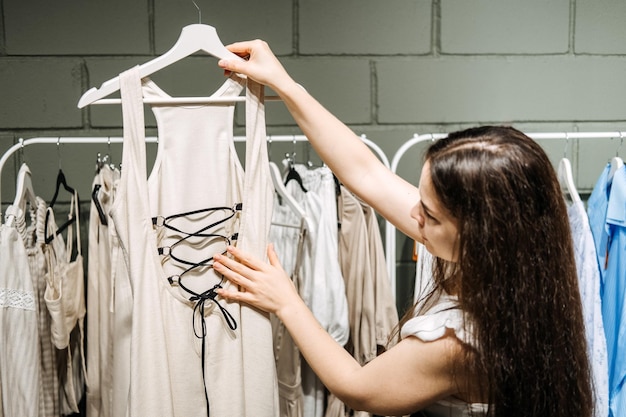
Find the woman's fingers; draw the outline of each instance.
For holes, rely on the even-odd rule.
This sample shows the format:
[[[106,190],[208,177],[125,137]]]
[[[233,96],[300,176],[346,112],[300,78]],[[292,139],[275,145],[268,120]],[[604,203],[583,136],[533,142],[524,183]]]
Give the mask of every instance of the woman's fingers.
[[[274,84],[277,82],[290,80],[283,67],[275,56],[266,42],[257,39],[257,40],[233,43],[225,47],[245,60],[227,59],[218,60],[219,67],[229,72],[233,72],[246,75],[260,83],[275,88]]]
[[[233,258],[222,255],[215,255],[213,265],[216,271],[241,289],[241,293],[233,288],[218,290],[218,294],[229,300],[244,302],[269,312],[275,312],[282,305],[299,296],[292,282],[281,266],[277,255],[272,246],[268,244],[267,253],[269,263],[234,247],[229,247],[228,252]]]
[[[222,260],[218,261],[217,258],[213,265],[214,269],[234,284],[241,287],[246,287],[248,284],[247,279],[238,273],[234,271],[227,266],[225,261]]]
[[[224,75],[228,76],[232,73],[244,73],[244,63],[240,61],[234,60],[229,60],[223,59],[218,61],[218,66],[224,70]]]
[[[233,287],[226,289],[223,288],[217,289],[217,293],[226,300],[246,303],[252,305],[259,305],[258,295],[255,290],[256,286],[254,280],[257,271],[249,266],[258,266],[258,261],[253,257],[244,254],[240,251],[233,248],[229,248],[228,252],[235,256],[235,260],[220,254],[214,256],[214,269],[221,274],[236,286],[242,290],[240,291]]]
[[[232,282],[245,288],[249,288],[252,282],[256,277],[254,272],[263,271],[267,264],[259,259],[234,247],[228,247],[228,253],[234,256],[234,259],[219,254],[214,256],[214,269],[222,274]]]
[[[244,41],[240,42],[237,42],[227,45],[227,49],[236,54],[242,57],[244,57],[249,56],[252,50],[252,41]]]
[[[268,259],[271,265],[282,269],[277,253],[275,251],[273,244],[269,243],[267,247],[267,253]]]
[[[234,256],[237,262],[241,267],[238,272],[244,273],[248,273],[252,270],[262,270],[265,263],[259,259],[248,253],[244,252],[237,248],[233,246],[229,246],[227,249],[228,253]]]
[[[226,48],[235,54],[245,59],[244,60],[224,59],[218,61],[218,66],[225,69],[233,72],[246,73],[246,68],[250,66],[248,61],[256,50],[260,49],[267,45],[262,41],[257,40],[255,41],[238,42],[226,46]]]

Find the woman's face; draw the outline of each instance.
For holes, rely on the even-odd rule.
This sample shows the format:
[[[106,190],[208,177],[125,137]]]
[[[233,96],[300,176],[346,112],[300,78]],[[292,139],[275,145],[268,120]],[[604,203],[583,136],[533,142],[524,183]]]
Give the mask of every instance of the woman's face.
[[[422,171],[419,185],[420,195],[420,200],[411,212],[411,216],[417,220],[420,233],[423,239],[423,243],[429,252],[434,255],[448,261],[456,262],[458,258],[458,226],[457,221],[441,204],[439,199],[436,194],[432,184],[430,173],[430,165],[428,161],[424,164]]]

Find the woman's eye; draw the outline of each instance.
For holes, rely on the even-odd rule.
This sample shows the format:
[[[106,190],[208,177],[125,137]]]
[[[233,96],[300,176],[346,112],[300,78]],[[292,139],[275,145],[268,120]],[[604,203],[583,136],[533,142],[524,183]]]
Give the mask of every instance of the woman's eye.
[[[425,212],[426,218],[430,221],[434,223],[438,223],[438,220],[429,213],[427,212]]]

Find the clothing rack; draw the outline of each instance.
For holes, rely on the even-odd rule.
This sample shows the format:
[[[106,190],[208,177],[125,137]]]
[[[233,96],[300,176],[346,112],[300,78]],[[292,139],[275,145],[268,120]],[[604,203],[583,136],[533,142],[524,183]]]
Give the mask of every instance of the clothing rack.
[[[18,142],[9,148],[0,158],[0,222],[2,219],[2,194],[1,190],[2,182],[2,170],[5,164],[14,153],[21,151],[27,146],[39,144],[57,144],[57,146],[64,144],[118,144],[123,143],[123,137],[37,137],[26,139],[20,138]],[[268,146],[275,142],[308,142],[306,136],[302,135],[268,135],[267,140]],[[378,156],[383,163],[389,168],[391,163],[382,149],[363,134],[360,137],[364,143],[370,147]],[[154,136],[150,136],[145,138],[146,143],[158,143],[158,137]],[[245,142],[246,136],[234,136],[234,142]],[[387,252],[384,257],[388,259]]]
[[[7,150],[0,159],[0,187],[2,182],[1,177],[3,168],[8,159],[16,152],[23,149],[27,146],[38,144],[111,144],[124,142],[122,137],[37,137],[28,139],[22,139]],[[386,155],[381,148],[364,135],[359,137],[374,151],[383,163],[395,173],[402,158],[411,147],[429,141],[434,141],[446,137],[447,133],[428,133],[426,134],[416,134],[400,146],[393,156],[390,162]],[[563,132],[525,133],[530,137],[536,140],[556,139],[560,140],[579,139],[614,139],[618,138],[623,142],[626,132],[620,131],[605,131],[603,132]],[[385,220],[385,254],[392,292],[395,298],[396,292],[396,228],[389,222]],[[304,142],[308,139],[303,135],[270,135],[267,139],[268,143],[277,142]],[[158,137],[146,137],[146,143],[158,143]],[[246,140],[245,136],[235,136],[234,140],[241,143]],[[0,190],[0,201],[2,195]]]
[[[557,139],[561,140],[580,139],[620,139],[618,152],[621,147],[626,136],[626,132],[622,131],[607,131],[603,132],[556,132],[534,133],[524,133],[534,140],[544,140]],[[385,230],[385,249],[387,265],[392,288],[392,294],[396,295],[396,267],[395,263],[396,251],[396,228],[390,223],[386,221]],[[391,170],[396,173],[401,159],[410,148],[417,144],[429,141],[432,142],[447,136],[447,133],[430,133],[426,134],[416,134],[399,148],[393,156],[391,162]]]
[[[0,158],[0,202],[2,197],[1,188],[2,183],[1,179],[3,167],[9,158],[16,152],[24,149],[26,146],[38,144],[56,144],[59,146],[62,144],[116,144],[123,143],[123,137],[37,137],[26,139],[20,138],[18,142],[9,148]],[[306,136],[302,135],[268,135],[267,140],[268,144],[275,142],[308,142]],[[390,166],[389,160],[383,150],[376,144],[366,137],[366,135],[360,135],[361,139],[374,151],[385,165],[389,168]],[[158,138],[154,136],[146,137],[146,143],[158,143]],[[234,136],[234,142],[245,142],[246,136]]]

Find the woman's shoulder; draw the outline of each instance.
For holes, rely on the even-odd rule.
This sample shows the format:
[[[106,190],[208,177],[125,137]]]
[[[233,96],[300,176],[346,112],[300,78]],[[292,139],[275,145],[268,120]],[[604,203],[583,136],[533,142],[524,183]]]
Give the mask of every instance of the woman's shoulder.
[[[457,339],[466,344],[473,345],[471,330],[471,324],[462,310],[459,306],[456,297],[444,293],[443,292],[429,308],[410,319],[402,326],[401,333],[402,339],[413,335],[423,341],[434,341],[442,338],[447,334],[453,332]]]

